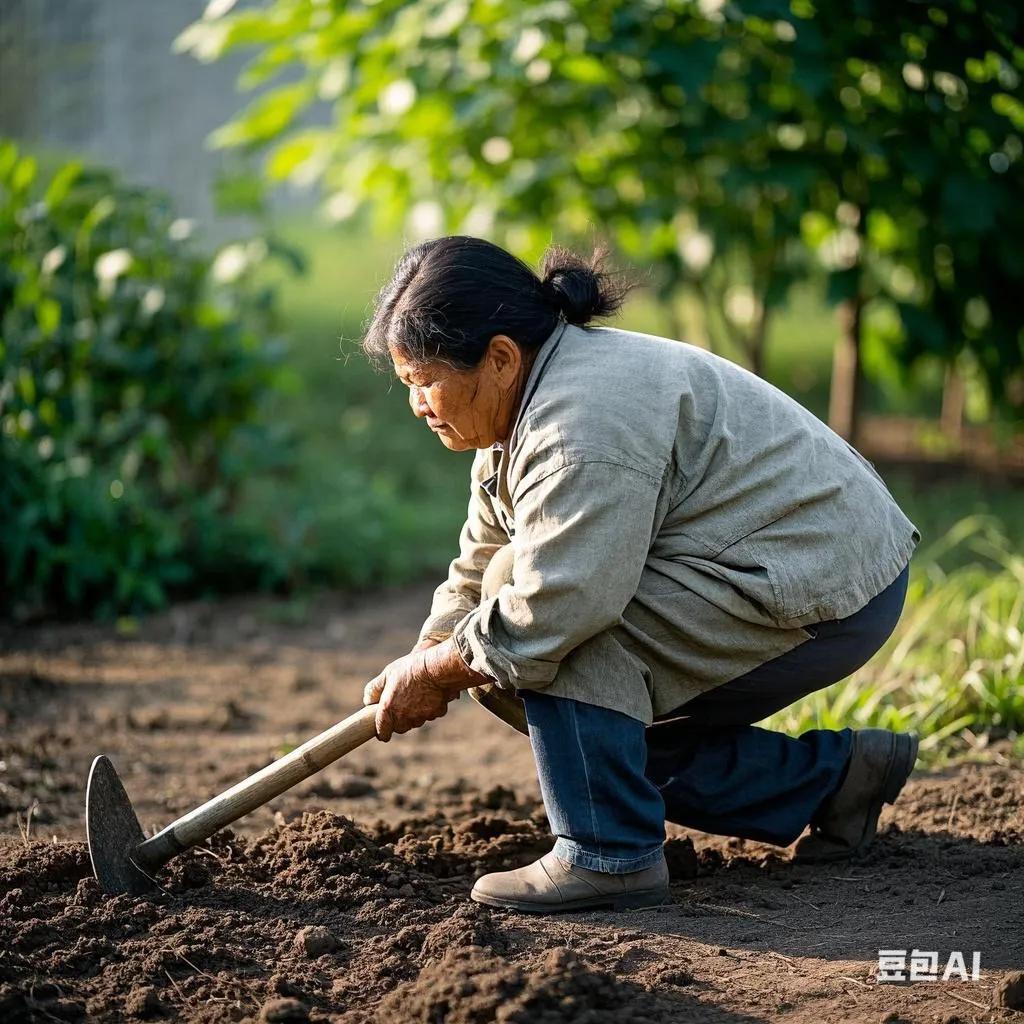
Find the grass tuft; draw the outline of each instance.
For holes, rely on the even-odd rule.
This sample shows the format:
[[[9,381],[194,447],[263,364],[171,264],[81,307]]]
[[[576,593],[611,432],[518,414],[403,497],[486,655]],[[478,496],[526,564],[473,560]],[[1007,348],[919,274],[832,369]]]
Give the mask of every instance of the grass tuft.
[[[956,523],[941,538],[914,558],[904,613],[892,637],[868,664],[846,680],[811,695],[768,719],[765,725],[795,734],[814,728],[873,727],[917,732],[921,737],[921,758],[930,763],[940,762],[952,756],[982,752],[995,740],[1007,739],[1019,747],[1024,724],[1024,559],[1012,546],[993,517],[972,514]],[[942,569],[942,560],[956,554],[959,565],[951,570]]]

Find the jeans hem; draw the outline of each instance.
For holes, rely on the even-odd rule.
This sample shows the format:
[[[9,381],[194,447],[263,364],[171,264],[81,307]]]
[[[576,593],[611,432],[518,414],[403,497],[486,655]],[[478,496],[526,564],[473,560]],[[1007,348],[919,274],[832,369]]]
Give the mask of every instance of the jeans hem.
[[[598,855],[588,851],[574,841],[559,837],[554,846],[554,852],[562,859],[581,868],[611,874],[622,874],[640,871],[659,863],[664,858],[663,847],[660,843],[657,848],[639,856],[628,858],[617,858]]]

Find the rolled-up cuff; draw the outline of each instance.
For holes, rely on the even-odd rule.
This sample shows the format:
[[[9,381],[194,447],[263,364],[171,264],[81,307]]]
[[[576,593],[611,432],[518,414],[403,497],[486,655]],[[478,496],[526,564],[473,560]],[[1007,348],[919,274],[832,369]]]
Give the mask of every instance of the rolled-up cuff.
[[[632,857],[622,858],[604,856],[587,849],[578,842],[562,837],[558,837],[554,846],[554,852],[562,859],[570,863],[589,870],[614,874],[625,874],[644,870],[661,862],[664,856],[663,846],[660,844],[644,853]]]
[[[452,634],[452,638],[461,656],[469,668],[494,680],[500,688],[514,690],[543,690],[553,681],[558,670],[558,664],[529,658],[518,657],[492,640],[493,623],[498,617],[496,611],[497,597],[484,602],[457,624]]]

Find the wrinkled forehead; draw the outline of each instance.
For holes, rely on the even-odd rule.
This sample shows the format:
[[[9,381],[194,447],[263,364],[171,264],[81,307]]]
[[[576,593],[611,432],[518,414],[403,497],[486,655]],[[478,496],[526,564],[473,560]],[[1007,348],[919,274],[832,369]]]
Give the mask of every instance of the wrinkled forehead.
[[[436,359],[415,359],[405,350],[397,346],[389,345],[388,349],[396,374],[403,376],[412,374],[433,373],[451,374],[455,368],[445,361]]]

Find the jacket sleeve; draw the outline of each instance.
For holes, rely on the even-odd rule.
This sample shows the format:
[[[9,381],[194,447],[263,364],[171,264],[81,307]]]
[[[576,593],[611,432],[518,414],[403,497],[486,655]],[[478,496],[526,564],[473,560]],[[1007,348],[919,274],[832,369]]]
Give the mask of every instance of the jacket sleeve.
[[[639,470],[615,461],[589,455],[565,457],[524,476],[514,493],[513,580],[458,623],[452,636],[467,665],[507,688],[542,689],[554,680],[559,664],[577,645],[620,622],[623,610],[636,593],[655,531],[660,481]]]
[[[475,462],[471,476],[471,489],[467,518],[460,533],[459,554],[450,564],[447,578],[435,589],[429,614],[420,631],[418,640],[431,639],[441,641],[450,637],[456,624],[479,604],[483,574],[497,548],[509,543],[509,537],[495,515],[489,496],[482,486],[477,473],[481,463]]]

